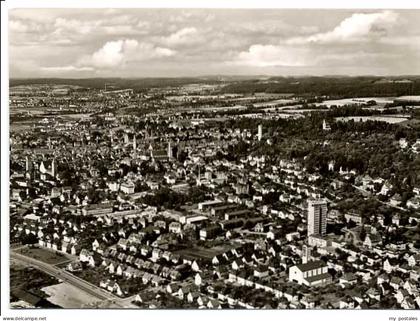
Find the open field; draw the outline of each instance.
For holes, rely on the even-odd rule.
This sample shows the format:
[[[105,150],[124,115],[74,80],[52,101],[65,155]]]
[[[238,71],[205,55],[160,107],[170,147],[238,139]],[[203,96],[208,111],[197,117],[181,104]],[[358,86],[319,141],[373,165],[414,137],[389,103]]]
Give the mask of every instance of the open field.
[[[397,116],[387,116],[383,115],[385,116],[356,116],[342,117],[336,118],[337,121],[341,121],[346,122],[352,120],[356,122],[362,122],[371,120],[372,121],[380,121],[390,123],[392,124],[399,123],[403,122],[409,119],[409,117]]]
[[[252,105],[256,108],[265,107],[271,107],[273,106],[287,104],[295,102],[295,100],[291,99],[279,99],[275,100],[266,102],[256,103]]]
[[[221,111],[238,110],[245,110],[246,108],[245,106],[237,105],[233,106],[217,107],[212,106],[196,108],[199,110],[206,111]]]
[[[316,103],[316,106],[320,106],[325,105],[329,107],[333,106],[333,105],[337,106],[352,105],[359,105],[367,103],[369,101],[373,100],[379,105],[383,105],[387,103],[393,103],[394,99],[395,98],[389,97],[365,97],[363,98],[349,98],[334,100],[326,100],[321,103]]]
[[[411,95],[409,96],[401,96],[396,98],[397,101],[402,101],[415,102],[419,102],[420,100],[420,95]]]
[[[26,121],[24,122],[14,123],[10,124],[10,131],[13,132],[26,132],[32,130],[33,126],[33,121]]]
[[[47,286],[53,285],[58,283],[57,279],[36,269],[19,264],[14,260],[10,260],[10,269],[11,289],[23,287],[29,290],[36,289]]]
[[[54,264],[59,264],[65,262],[69,260],[69,258],[63,254],[59,253],[56,253],[55,251],[42,248],[32,248],[24,247],[17,250],[16,251],[17,253],[46,263],[56,265]]]
[[[216,246],[211,248],[197,247],[179,250],[176,253],[182,256],[192,259],[200,259],[211,260],[213,257],[223,253],[235,247],[235,246],[227,244],[228,245],[222,246]]]
[[[49,296],[48,301],[61,307],[66,308],[81,308],[87,304],[90,304],[98,301],[98,299],[84,292],[69,284],[65,283],[59,283],[59,284],[48,286],[41,289],[44,292]]]

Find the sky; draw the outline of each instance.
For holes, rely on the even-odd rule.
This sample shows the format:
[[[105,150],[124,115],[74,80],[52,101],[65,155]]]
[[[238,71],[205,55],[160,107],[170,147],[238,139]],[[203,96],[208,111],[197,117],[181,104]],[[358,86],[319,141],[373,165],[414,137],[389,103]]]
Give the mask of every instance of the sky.
[[[382,10],[239,9],[95,9],[14,9],[9,12],[9,48],[10,78],[54,77],[73,78],[104,77],[171,77],[217,75],[268,75],[289,76],[312,75],[420,75],[420,10]]]

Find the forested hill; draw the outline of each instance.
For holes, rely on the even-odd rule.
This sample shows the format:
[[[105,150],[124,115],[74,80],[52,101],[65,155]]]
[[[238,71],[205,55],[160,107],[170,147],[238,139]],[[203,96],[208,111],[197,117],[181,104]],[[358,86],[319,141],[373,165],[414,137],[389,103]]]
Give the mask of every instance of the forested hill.
[[[130,88],[136,91],[142,91],[151,88],[156,88],[180,86],[190,84],[221,84],[226,85],[221,89],[221,93],[242,93],[246,94],[259,92],[274,93],[293,93],[298,95],[323,96],[323,95],[345,97],[394,96],[409,95],[420,95],[420,76],[382,77],[367,76],[363,77],[330,76],[326,77],[254,77],[236,77],[209,76],[203,77],[163,78],[91,78],[79,79],[51,78],[11,79],[10,86],[37,84],[74,85],[92,88],[104,88],[106,83],[120,89]]]
[[[223,92],[244,93],[260,92],[275,93],[292,93],[296,94],[340,96],[358,97],[381,96],[420,95],[420,76],[411,76],[409,77],[388,78],[372,77],[278,77],[274,77],[263,80],[250,80],[232,83],[223,88]]]

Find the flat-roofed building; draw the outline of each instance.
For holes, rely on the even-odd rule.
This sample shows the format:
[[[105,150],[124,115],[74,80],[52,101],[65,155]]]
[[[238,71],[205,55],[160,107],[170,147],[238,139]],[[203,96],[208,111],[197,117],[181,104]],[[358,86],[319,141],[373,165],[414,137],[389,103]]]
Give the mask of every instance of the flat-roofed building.
[[[248,215],[251,213],[250,211],[245,209],[246,210],[239,210],[231,212],[225,213],[225,220],[229,220],[246,217]]]
[[[227,203],[229,204],[224,204],[217,206],[211,208],[211,215],[213,216],[217,216],[222,215],[228,212],[236,210],[238,207],[238,205],[236,204],[232,204]]]
[[[308,236],[313,235],[320,235],[322,236],[326,234],[327,218],[327,201],[322,199],[317,200],[308,200],[308,215],[307,219],[308,229]]]
[[[113,212],[113,205],[108,203],[106,204],[93,204],[85,206],[82,210],[82,214],[86,216],[94,215],[95,216],[100,216],[109,214]]]
[[[199,210],[204,211],[211,209],[214,206],[222,204],[223,202],[219,200],[210,200],[212,201],[208,201],[200,203],[198,205]]]
[[[126,194],[134,194],[135,190],[135,186],[134,183],[130,182],[125,182],[121,184],[121,191]]]

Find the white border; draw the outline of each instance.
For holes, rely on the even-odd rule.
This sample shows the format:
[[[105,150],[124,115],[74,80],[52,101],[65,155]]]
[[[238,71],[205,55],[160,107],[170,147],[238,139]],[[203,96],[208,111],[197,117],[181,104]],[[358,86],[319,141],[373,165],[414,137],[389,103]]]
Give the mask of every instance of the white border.
[[[329,320],[352,321],[356,319],[382,320],[386,321],[393,317],[397,319],[407,317],[415,317],[420,318],[420,311],[382,310],[357,311],[317,310],[283,310],[257,311],[235,310],[214,311],[186,310],[26,310],[9,310],[9,277],[8,258],[9,252],[8,239],[9,160],[8,86],[8,9],[19,8],[159,8],[302,8],[363,9],[420,9],[420,2],[407,0],[356,0],[350,1],[324,0],[320,1],[300,0],[289,1],[257,0],[158,0],[151,1],[141,0],[110,0],[106,1],[96,0],[87,1],[79,0],[7,0],[1,3],[1,52],[2,56],[1,67],[1,189],[1,222],[2,234],[1,241],[2,251],[1,274],[1,317],[47,317],[47,320],[73,320],[78,318],[96,320],[164,320],[169,318],[173,320],[193,320],[212,321],[216,318],[227,318],[243,320],[254,320],[258,318],[265,318],[273,320]]]
[[[81,0],[6,0],[6,6],[10,8],[256,8],[313,9],[411,9],[420,8],[420,3],[415,0],[345,0],[341,1],[331,0],[320,0],[316,1],[304,0],[294,0],[292,1],[282,0],[185,0],[108,0],[104,1],[96,0],[85,1]]]
[[[8,16],[4,3],[1,3],[1,87],[1,101],[0,105],[1,119],[1,155],[0,159],[1,165],[1,186],[0,190],[1,194],[1,208],[0,212],[1,226],[1,274],[1,314],[3,317],[7,304],[4,303],[9,301],[9,270],[8,266],[9,262],[9,232],[8,217],[9,210],[8,206],[9,194],[9,122],[8,93],[9,76],[8,67],[8,33],[6,32],[8,29]]]

